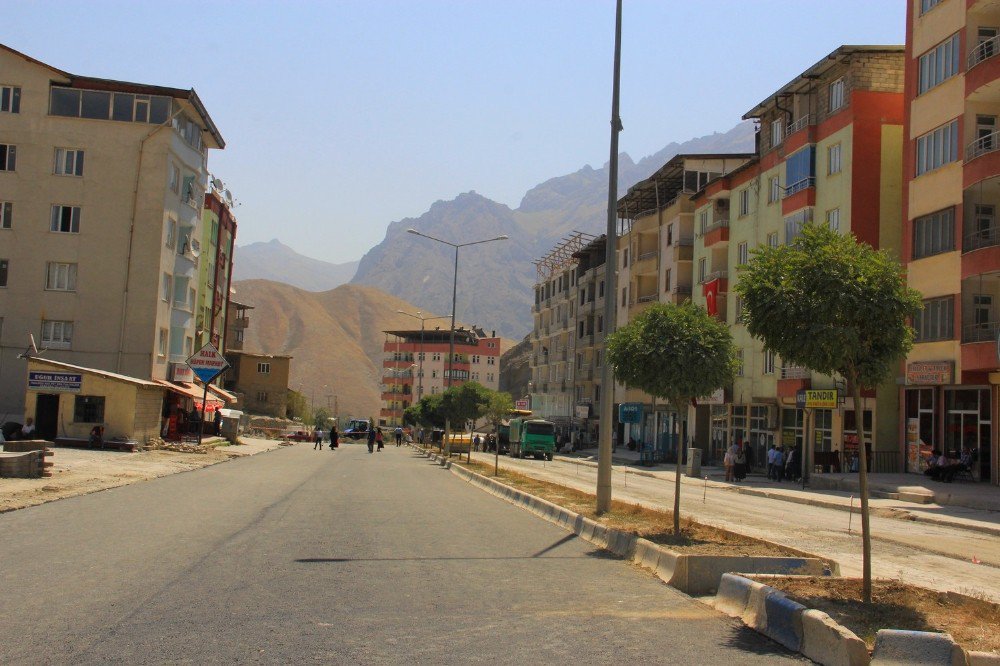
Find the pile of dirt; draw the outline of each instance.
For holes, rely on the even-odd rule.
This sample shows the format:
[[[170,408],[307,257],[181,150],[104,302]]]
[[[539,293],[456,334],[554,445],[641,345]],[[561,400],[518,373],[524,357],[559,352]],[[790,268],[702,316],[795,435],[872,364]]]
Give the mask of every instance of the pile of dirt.
[[[873,580],[873,602],[870,607],[862,604],[862,581],[858,579],[819,577],[759,577],[760,581],[777,589],[804,606],[824,611],[836,621],[850,629],[872,648],[877,630],[885,628],[949,633],[960,645],[969,650],[1000,653],[1000,605],[981,599],[951,592],[944,593],[913,586],[897,580]]]
[[[737,534],[682,518],[680,534],[673,534],[673,514],[669,511],[659,511],[638,505],[613,500],[611,511],[597,516],[595,495],[560,485],[539,480],[501,468],[498,477],[494,477],[494,466],[474,461],[470,464],[466,462],[460,464],[479,473],[578,513],[609,527],[638,535],[678,553],[704,555],[790,557],[803,556],[801,552],[776,544]]]

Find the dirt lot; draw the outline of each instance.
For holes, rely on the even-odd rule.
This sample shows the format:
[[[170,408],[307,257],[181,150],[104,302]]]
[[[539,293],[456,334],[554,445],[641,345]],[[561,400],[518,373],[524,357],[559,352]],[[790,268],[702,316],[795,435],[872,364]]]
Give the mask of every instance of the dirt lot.
[[[159,450],[155,451],[130,453],[107,450],[89,450],[66,448],[54,448],[54,455],[47,459],[54,463],[51,477],[36,479],[18,479],[0,478],[0,512],[10,511],[62,498],[94,492],[149,479],[203,467],[234,458],[276,448],[279,443],[275,440],[251,440],[240,446],[222,446],[210,448],[207,453],[185,453]]]
[[[501,468],[499,478],[501,482],[525,491],[616,529],[634,533],[656,543],[665,545],[675,552],[733,556],[800,556],[798,552],[778,545],[721,530],[682,518],[680,535],[673,535],[673,513],[652,510],[638,505],[612,501],[612,510],[607,514],[598,517],[595,510],[595,496],[563,486],[539,480]],[[473,461],[462,465],[493,479],[494,467]]]
[[[939,632],[947,632],[960,644],[968,650],[1000,652],[1000,606],[983,600],[951,593],[943,593],[912,586],[893,580],[873,580],[873,606],[867,610],[861,602],[861,581],[857,579],[825,578],[784,578],[760,577],[760,581],[784,592],[796,601],[808,607],[821,610],[865,640],[869,647],[873,647],[876,632],[883,628]]]

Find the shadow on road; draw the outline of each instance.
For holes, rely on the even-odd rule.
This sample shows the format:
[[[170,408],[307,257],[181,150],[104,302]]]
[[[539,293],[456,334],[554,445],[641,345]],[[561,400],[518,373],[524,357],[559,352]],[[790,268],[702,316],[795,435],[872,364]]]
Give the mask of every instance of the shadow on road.
[[[791,655],[795,654],[777,643],[768,639],[763,639],[762,635],[740,622],[739,626],[734,626],[723,644],[728,647],[760,655]]]

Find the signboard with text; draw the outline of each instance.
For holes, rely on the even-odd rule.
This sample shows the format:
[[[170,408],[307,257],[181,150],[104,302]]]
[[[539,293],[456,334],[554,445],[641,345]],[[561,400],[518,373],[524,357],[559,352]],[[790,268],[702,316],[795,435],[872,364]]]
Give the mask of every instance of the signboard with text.
[[[582,419],[586,419],[590,417],[590,405],[576,405],[574,409],[576,417]]]
[[[946,385],[954,383],[954,363],[950,361],[932,361],[930,362],[911,362],[906,365],[906,385]]]
[[[723,388],[719,388],[710,395],[698,398],[696,401],[698,405],[721,405],[725,404],[725,392]]]
[[[200,381],[206,384],[213,380],[218,375],[230,367],[224,356],[210,343],[200,349],[187,360],[187,364]]]
[[[641,423],[643,414],[643,405],[640,403],[621,403],[619,406],[619,423]]]
[[[515,409],[525,411],[529,410],[529,406],[530,404],[528,399],[517,399],[514,405]]]
[[[28,390],[43,392],[80,392],[82,385],[82,374],[77,373],[57,372],[30,371],[28,378]]]
[[[798,408],[803,408],[836,409],[838,402],[838,394],[836,389],[831,389],[827,390],[799,390],[796,394],[796,404]]]

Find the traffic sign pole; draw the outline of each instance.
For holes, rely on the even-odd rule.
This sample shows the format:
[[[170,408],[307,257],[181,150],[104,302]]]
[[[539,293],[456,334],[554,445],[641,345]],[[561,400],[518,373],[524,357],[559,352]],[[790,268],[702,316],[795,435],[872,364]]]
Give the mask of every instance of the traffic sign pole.
[[[230,367],[224,357],[213,344],[208,343],[187,360],[187,364],[198,378],[203,382],[204,388],[200,422],[198,432],[198,445],[200,446],[202,442],[207,404],[208,385],[220,374]]]

